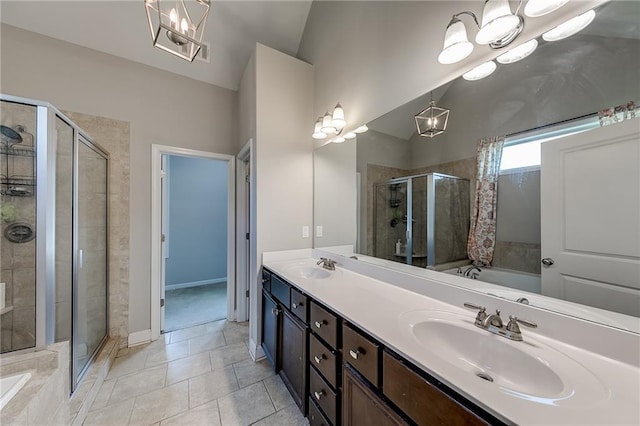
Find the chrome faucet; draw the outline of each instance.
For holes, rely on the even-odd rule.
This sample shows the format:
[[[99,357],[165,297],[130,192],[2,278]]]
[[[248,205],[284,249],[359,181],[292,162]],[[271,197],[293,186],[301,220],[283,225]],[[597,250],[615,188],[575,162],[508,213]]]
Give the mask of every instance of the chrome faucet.
[[[496,314],[487,315],[485,307],[465,302],[464,306],[468,308],[479,310],[474,323],[478,327],[503,337],[516,341],[522,341],[523,339],[519,324],[532,328],[537,328],[537,324],[531,321],[520,319],[514,316],[509,316],[509,322],[505,325],[500,315],[500,310],[496,310]]]
[[[465,277],[469,277],[472,271],[477,271],[478,274],[482,272],[482,271],[479,267],[475,266],[471,266],[466,269],[465,270],[463,274]],[[474,278],[474,279],[478,277],[477,273],[476,275]]]
[[[323,268],[332,271],[336,270],[335,269],[336,262],[332,259],[326,258],[321,257],[319,261],[318,260],[317,265],[322,265]]]

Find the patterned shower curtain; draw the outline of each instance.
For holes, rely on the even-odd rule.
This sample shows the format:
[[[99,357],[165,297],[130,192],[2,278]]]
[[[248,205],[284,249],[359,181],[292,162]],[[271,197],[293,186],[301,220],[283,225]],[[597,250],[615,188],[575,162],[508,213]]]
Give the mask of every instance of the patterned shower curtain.
[[[617,107],[607,108],[602,110],[598,113],[600,125],[601,127],[628,119],[635,118],[637,114],[637,109],[635,101],[629,101],[628,103],[616,106]]]
[[[496,236],[497,200],[497,186],[504,140],[504,136],[500,136],[479,140],[477,150],[477,175],[476,186],[471,223],[467,247],[468,256],[476,266],[491,266],[494,252]]]

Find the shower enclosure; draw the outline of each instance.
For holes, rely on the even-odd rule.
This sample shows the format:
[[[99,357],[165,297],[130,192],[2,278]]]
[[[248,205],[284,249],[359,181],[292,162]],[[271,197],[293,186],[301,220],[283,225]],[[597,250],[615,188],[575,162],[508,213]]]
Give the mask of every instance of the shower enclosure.
[[[397,178],[374,184],[374,256],[380,258],[422,267],[432,267],[467,258],[467,242],[470,220],[470,183],[468,179],[436,173],[424,174]]]
[[[48,103],[1,95],[0,115],[2,139],[0,146],[0,222],[2,230],[0,237],[0,307],[0,348],[2,353],[26,350],[38,350],[53,342],[70,341],[71,355],[71,383],[74,390],[92,358],[107,338],[108,330],[108,153],[91,141],[87,135],[62,113]]]

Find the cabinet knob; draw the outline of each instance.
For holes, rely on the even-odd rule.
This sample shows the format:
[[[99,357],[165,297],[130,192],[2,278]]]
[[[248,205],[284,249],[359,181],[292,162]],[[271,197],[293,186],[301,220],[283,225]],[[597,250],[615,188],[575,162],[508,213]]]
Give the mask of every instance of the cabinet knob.
[[[317,356],[314,356],[314,359],[317,364],[320,364],[325,358],[324,354],[321,354]]]
[[[315,326],[319,329],[324,325],[325,325],[328,323],[324,320],[320,320],[322,321],[315,321]]]
[[[294,309],[298,309],[296,308],[301,307],[303,306],[302,302],[298,302],[300,303],[292,303],[292,308]]]
[[[363,354],[365,352],[360,349],[362,348],[359,348],[354,351],[355,350],[351,349],[349,350],[349,354],[352,358],[357,360],[359,358],[359,354]]]
[[[268,279],[266,278],[262,278],[262,279],[261,281],[263,285],[265,283],[268,282]]]
[[[319,392],[314,392],[314,395],[317,400],[321,400],[322,397],[326,394],[324,390],[320,390]]]
[[[277,316],[281,311],[277,308],[272,308],[272,311],[271,309],[272,314]]]

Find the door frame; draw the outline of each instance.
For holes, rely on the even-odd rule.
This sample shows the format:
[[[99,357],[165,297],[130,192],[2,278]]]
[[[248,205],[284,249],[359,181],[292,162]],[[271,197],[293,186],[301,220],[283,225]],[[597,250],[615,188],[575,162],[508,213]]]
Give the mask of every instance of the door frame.
[[[235,191],[236,167],[236,161],[235,156],[204,151],[162,145],[152,144],[151,185],[151,287],[150,293],[151,313],[151,340],[157,340],[161,334],[160,323],[162,245],[161,238],[161,175],[162,155],[169,155],[218,160],[227,162],[228,189],[227,214],[227,320],[235,322],[236,314],[235,310],[236,302],[235,267],[236,259],[236,237],[235,233],[236,211],[235,205],[236,195]]]
[[[237,249],[236,256],[237,261],[236,266],[237,289],[236,294],[236,321],[249,321],[249,301],[245,293],[250,290],[251,273],[255,259],[252,264],[252,241],[255,242],[255,228],[251,219],[256,207],[252,205],[253,193],[255,189],[255,183],[253,162],[253,139],[249,139],[238,153],[236,161],[236,200],[237,206],[236,233]],[[249,167],[249,183],[245,181],[245,170],[247,162]],[[247,183],[249,187],[249,194],[247,194]],[[249,239],[245,237],[249,232]],[[248,251],[246,244],[249,244]]]

